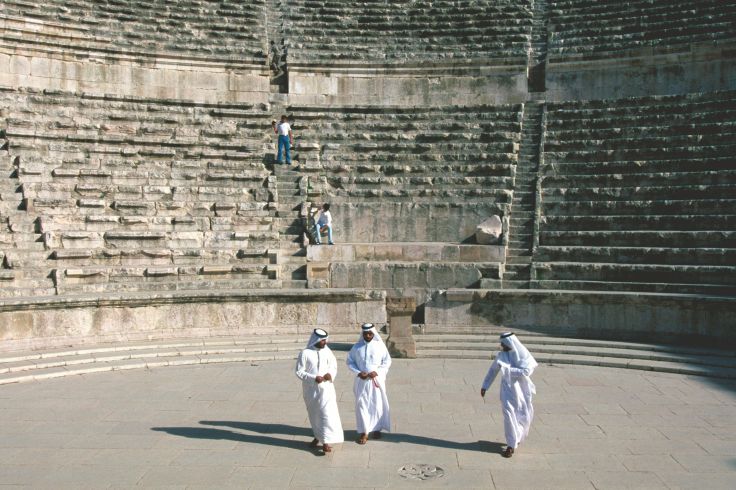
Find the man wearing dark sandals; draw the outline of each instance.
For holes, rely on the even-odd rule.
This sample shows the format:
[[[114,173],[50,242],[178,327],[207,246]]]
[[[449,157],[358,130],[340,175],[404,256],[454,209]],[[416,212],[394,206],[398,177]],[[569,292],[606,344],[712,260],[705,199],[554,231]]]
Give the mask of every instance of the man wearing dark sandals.
[[[500,338],[502,352],[497,353],[486,375],[480,393],[483,398],[497,375],[501,375],[500,397],[504,419],[504,429],[507,446],[502,455],[508,458],[512,457],[517,447],[528,435],[534,412],[532,402],[532,396],[536,393],[536,389],[530,377],[538,364],[533,357],[513,333],[503,333]]]
[[[295,372],[297,377],[302,380],[303,397],[307,410],[314,437],[309,446],[317,448],[321,442],[324,453],[328,453],[333,450],[331,445],[344,442],[344,434],[338,409],[336,391],[333,383],[337,372],[337,362],[335,356],[327,345],[328,336],[327,332],[321,329],[314,329],[306,348],[299,353]]]
[[[390,412],[386,389],[386,377],[391,364],[391,358],[387,349],[376,329],[371,323],[362,324],[361,338],[351,349],[347,358],[347,366],[355,375],[354,388],[356,420],[356,427],[359,435],[356,442],[362,445],[366,443],[369,437],[376,439],[381,438],[381,431],[390,431]]]

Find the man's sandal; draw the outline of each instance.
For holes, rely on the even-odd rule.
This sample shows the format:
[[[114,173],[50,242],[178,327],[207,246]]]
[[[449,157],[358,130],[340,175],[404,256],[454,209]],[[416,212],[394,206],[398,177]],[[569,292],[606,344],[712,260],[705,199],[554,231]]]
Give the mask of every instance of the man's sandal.
[[[322,449],[324,453],[328,453],[332,451],[332,447],[330,445],[326,444],[324,444]]]
[[[508,447],[502,452],[502,456],[506,458],[511,458],[514,453],[514,448]]]
[[[361,434],[359,438],[356,441],[357,443],[361,445],[365,445],[368,440],[368,434]]]

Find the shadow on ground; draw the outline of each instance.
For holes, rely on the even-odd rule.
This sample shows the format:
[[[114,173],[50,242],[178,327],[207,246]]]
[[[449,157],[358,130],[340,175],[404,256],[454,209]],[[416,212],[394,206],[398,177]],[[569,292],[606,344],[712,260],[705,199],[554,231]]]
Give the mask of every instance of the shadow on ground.
[[[153,427],[151,430],[169,433],[176,436],[200,439],[227,440],[256,444],[261,444],[307,451],[312,451],[307,444],[313,437],[311,429],[282,424],[274,424],[240,421],[209,421],[203,420],[200,424],[213,427]],[[400,433],[386,433],[381,442],[412,444],[422,446],[491,453],[501,453],[504,444],[497,442],[485,441],[461,442],[429,437]],[[291,436],[304,437],[306,441],[280,438],[263,435],[248,434],[214,427],[225,427],[242,431],[254,432],[258,434],[276,434],[284,436]],[[345,437],[346,443],[355,441],[359,435],[354,431],[345,431]]]

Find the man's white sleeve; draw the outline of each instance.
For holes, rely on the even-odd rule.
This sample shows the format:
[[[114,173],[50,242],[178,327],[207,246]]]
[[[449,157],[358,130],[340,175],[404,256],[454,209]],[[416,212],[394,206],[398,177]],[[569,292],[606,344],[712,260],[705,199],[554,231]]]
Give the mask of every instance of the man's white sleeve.
[[[315,374],[311,374],[306,371],[306,366],[305,351],[301,351],[299,355],[297,361],[295,373],[298,378],[302,380],[309,379],[313,380],[317,378]]]
[[[499,363],[496,358],[492,363],[485,377],[482,385],[482,389],[487,390],[491,386],[497,375],[499,371],[500,367]]]
[[[348,367],[353,373],[358,374],[361,372],[361,371],[357,365],[353,357],[354,351],[352,348],[347,357],[346,363]]]

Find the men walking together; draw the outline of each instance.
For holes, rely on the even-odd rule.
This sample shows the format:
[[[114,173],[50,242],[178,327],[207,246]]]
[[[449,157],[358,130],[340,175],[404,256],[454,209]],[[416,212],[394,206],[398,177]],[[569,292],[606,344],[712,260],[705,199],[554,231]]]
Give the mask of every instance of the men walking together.
[[[381,430],[390,431],[390,412],[386,389],[386,377],[391,364],[391,358],[387,349],[376,329],[371,323],[362,324],[362,333],[361,338],[351,349],[347,358],[348,368],[356,375],[354,383],[356,426],[359,436],[357,440],[358,444],[365,444],[370,436],[376,439],[381,438]]]
[[[512,456],[516,448],[528,435],[534,412],[532,402],[532,397],[536,392],[536,388],[530,377],[538,364],[534,358],[513,333],[504,333],[500,337],[502,351],[497,354],[484,379],[480,393],[483,398],[496,376],[500,373],[501,379],[500,397],[504,419],[504,429],[507,446],[502,455],[507,458]]]
[[[296,368],[296,376],[302,380],[303,395],[314,437],[310,445],[316,448],[321,442],[324,453],[332,452],[331,444],[342,443],[344,439],[343,430],[338,410],[336,391],[333,383],[337,373],[337,362],[335,356],[327,345],[328,336],[327,332],[321,329],[314,329],[306,348],[299,353]]]

